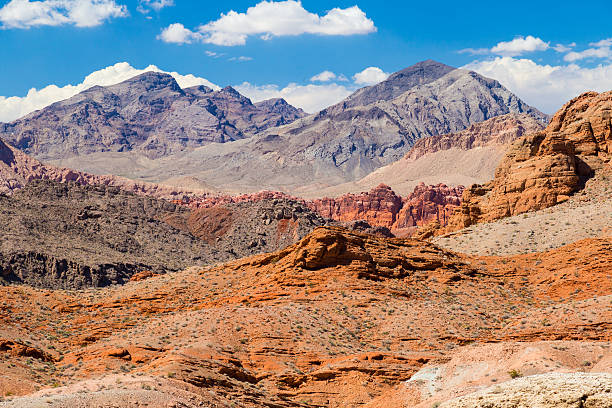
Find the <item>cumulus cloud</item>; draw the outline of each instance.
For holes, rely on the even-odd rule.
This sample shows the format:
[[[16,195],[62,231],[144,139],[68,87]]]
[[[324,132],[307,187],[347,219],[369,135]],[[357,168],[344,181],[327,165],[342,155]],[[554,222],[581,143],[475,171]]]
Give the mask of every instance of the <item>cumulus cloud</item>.
[[[550,48],[549,43],[544,42],[542,39],[529,35],[526,37],[517,37],[511,41],[499,43],[491,49],[492,53],[504,56],[519,56],[525,53],[539,51],[544,51]]]
[[[381,69],[377,67],[369,67],[354,75],[353,78],[356,84],[361,85],[365,85],[367,86],[376,84],[385,80],[389,77],[390,74],[386,73]]]
[[[344,86],[336,84],[315,85],[313,84],[306,85],[290,84],[283,88],[276,85],[264,85],[260,86],[254,85],[248,82],[245,82],[234,87],[235,89],[255,102],[273,98],[283,98],[289,103],[304,110],[309,113],[314,113],[334,104],[339,102],[351,94],[353,91]]]
[[[50,85],[39,90],[31,88],[25,97],[8,97],[0,96],[0,121],[6,122],[11,121],[58,101],[66,99],[95,85],[106,86],[113,85],[148,71],[165,72],[152,64],[144,69],[136,69],[126,62],[122,62],[94,72],[89,75],[79,84],[61,87]],[[175,78],[180,86],[184,88],[199,85],[205,85],[215,89],[220,89],[218,86],[205,79],[190,75],[182,75],[175,72],[166,72]]]
[[[602,47],[598,48],[591,48],[578,52],[570,52],[564,56],[564,60],[568,62],[573,62],[584,59],[594,58],[599,59],[612,58],[612,50],[608,47]]]
[[[174,0],[139,0],[139,4],[137,10],[144,14],[148,13],[151,9],[155,11],[159,11],[164,8],[174,6]]]
[[[591,43],[588,45],[594,48],[589,48],[579,52],[570,52],[564,56],[564,60],[570,62],[574,62],[579,60],[588,59],[612,59],[612,38],[610,38]]]
[[[328,82],[334,80],[338,78],[336,74],[330,71],[326,70],[310,78],[311,83],[312,82]]]
[[[295,0],[288,0],[284,1],[263,1],[241,13],[232,10],[225,14],[221,15],[219,19],[209,22],[198,27],[197,31],[189,31],[193,34],[198,34],[200,42],[224,46],[233,46],[244,45],[249,36],[257,36],[266,40],[276,37],[285,36],[293,36],[305,34],[332,35],[351,35],[372,33],[377,30],[374,24],[358,6],[343,9],[339,8],[334,8],[322,16],[310,12],[303,8],[301,1]],[[183,38],[192,40],[196,37],[187,35]],[[157,37],[166,41],[166,36]]]
[[[180,23],[174,23],[163,29],[161,33],[156,37],[159,39],[167,43],[172,43],[181,44],[190,43],[201,40],[203,38],[201,34],[192,31],[186,28]]]
[[[495,59],[483,61],[475,61],[463,67],[477,72],[483,75],[497,80],[528,103],[547,113],[553,113],[557,110],[566,102],[584,92],[589,91],[603,92],[612,89],[612,64],[598,66],[593,68],[581,67],[575,64],[563,65],[541,65],[529,59],[522,59],[510,57],[496,57]]]
[[[124,17],[128,15],[127,7],[116,3],[115,0],[46,0],[40,1],[18,0],[12,0],[0,9],[0,21],[4,28],[27,28],[39,26],[56,26],[72,24],[78,27],[91,27],[100,25],[106,20],[111,18]]]
[[[590,43],[589,45],[593,47],[611,47],[612,45],[612,38],[608,38],[608,39],[601,40],[597,42]]]

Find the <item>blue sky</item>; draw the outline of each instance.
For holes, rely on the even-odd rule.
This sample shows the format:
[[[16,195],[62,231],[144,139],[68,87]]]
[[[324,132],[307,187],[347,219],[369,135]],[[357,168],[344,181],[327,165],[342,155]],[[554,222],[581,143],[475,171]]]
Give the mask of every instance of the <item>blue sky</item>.
[[[152,64],[162,70],[194,75],[221,86],[232,85],[254,99],[277,95],[286,96],[311,111],[332,102],[355,89],[422,60],[431,58],[457,67],[465,66],[497,79],[528,102],[550,114],[568,98],[587,89],[612,90],[612,27],[610,23],[612,8],[609,1],[589,1],[582,7],[557,1],[502,2],[482,1],[461,2],[342,0],[263,3],[259,0],[218,2],[177,0],[0,0],[0,44],[2,52],[0,77],[0,120],[7,120],[8,97],[11,104],[25,103],[23,99],[31,88],[40,89],[52,84],[62,87],[81,83],[89,73],[126,61],[131,67],[142,69]],[[296,10],[300,11],[292,23],[283,25],[277,22]],[[328,81],[311,81],[313,77],[324,71],[335,74],[320,77]],[[231,9],[239,15],[227,19]],[[360,77],[354,75],[372,67]]]

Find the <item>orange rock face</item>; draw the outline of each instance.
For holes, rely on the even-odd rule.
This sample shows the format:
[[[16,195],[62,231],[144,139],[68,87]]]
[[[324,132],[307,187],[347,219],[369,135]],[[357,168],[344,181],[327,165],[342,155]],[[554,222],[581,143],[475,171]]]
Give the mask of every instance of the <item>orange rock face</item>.
[[[531,341],[530,350],[542,341],[605,342],[612,340],[609,267],[612,260],[612,238],[589,239],[549,252],[508,257],[467,257],[419,240],[383,238],[327,227],[319,228],[299,242],[283,250],[201,270],[193,269],[96,291],[51,291],[22,286],[0,286],[0,395],[31,394],[40,386],[45,393],[74,383],[93,381],[93,390],[100,390],[95,381],[115,372],[136,379],[154,379],[137,387],[141,392],[151,385],[163,392],[178,387],[194,393],[184,407],[209,406],[198,398],[214,396],[224,402],[216,406],[262,407],[359,407],[396,392],[419,370],[456,359],[456,365],[480,364],[460,355],[464,348],[490,343]],[[508,380],[507,370],[519,367],[526,375],[555,370],[559,350],[553,348],[535,368],[529,354],[517,353],[510,366],[491,375],[474,377],[480,386]],[[608,350],[592,344],[588,352],[569,342],[573,370],[602,370]],[[485,357],[494,362],[504,357],[509,347],[496,347]],[[412,394],[406,396],[416,407],[425,397]],[[104,385],[108,390],[124,388],[114,379]],[[96,405],[126,407],[123,399]],[[457,376],[448,374],[445,380],[457,382]]]
[[[599,94],[590,91],[567,103],[553,118],[546,130],[525,137],[514,144],[497,169],[494,180],[484,185],[475,185],[465,191],[460,211],[450,219],[448,230],[457,230],[479,222],[485,222],[530,211],[546,208],[566,200],[572,194],[580,189],[583,181],[595,172],[609,168],[610,156],[612,149],[611,123],[612,107],[612,92]]]

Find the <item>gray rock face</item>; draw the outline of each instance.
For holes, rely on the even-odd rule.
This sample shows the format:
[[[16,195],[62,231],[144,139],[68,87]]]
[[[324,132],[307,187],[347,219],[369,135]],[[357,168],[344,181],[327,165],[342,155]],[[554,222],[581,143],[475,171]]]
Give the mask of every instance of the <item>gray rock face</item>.
[[[170,75],[148,72],[116,85],[107,87],[95,86],[69,99],[56,103],[9,124],[0,124],[0,136],[16,147],[42,160],[60,159],[98,152],[113,152],[138,151],[150,158],[160,157],[213,142],[221,143],[241,139],[268,128],[289,123],[306,114],[283,101],[272,101],[255,105],[249,100],[230,87],[215,92],[203,85],[182,90]]]
[[[387,80],[369,87],[363,88],[357,91],[346,99],[341,105],[344,109],[357,106],[364,106],[381,101],[386,101],[391,100],[399,96],[405,92],[417,86],[425,85],[438,79],[456,69],[456,68],[430,60],[426,60],[391,75]]]

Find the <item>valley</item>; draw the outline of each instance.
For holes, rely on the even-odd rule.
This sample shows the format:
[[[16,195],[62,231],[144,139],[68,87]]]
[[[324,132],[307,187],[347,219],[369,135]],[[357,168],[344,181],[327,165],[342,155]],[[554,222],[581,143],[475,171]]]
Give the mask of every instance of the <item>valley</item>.
[[[587,92],[571,100],[551,117],[528,105],[498,82],[472,71],[426,60],[360,89],[338,103],[311,115],[279,98],[253,102],[233,88],[180,87],[172,75],[148,71],[112,86],[95,86],[0,127],[0,407],[176,407],[361,407],[604,408],[612,405],[612,92]]]

